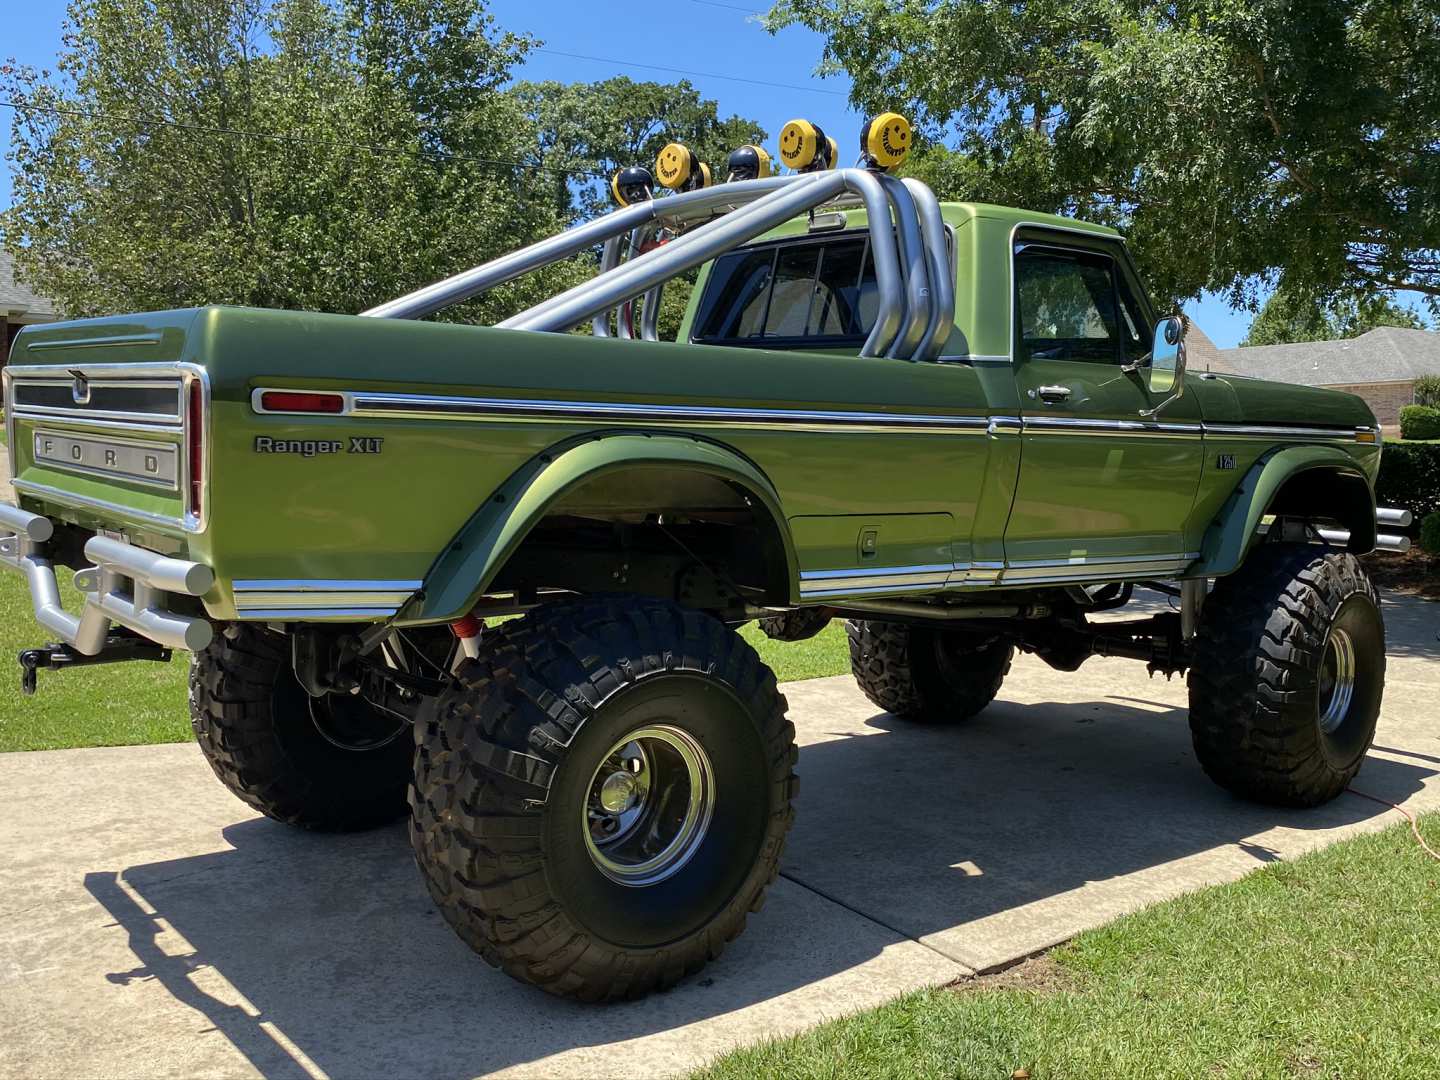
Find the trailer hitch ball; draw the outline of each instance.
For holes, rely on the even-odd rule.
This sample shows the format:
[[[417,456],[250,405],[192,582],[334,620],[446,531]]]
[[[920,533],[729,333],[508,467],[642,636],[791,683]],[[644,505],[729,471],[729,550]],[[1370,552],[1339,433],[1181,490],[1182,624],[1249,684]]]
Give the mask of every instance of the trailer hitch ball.
[[[21,669],[21,693],[28,696],[36,693],[38,681],[37,674],[41,668],[55,670],[131,661],[169,662],[173,654],[171,649],[135,635],[126,633],[115,633],[108,636],[104,645],[97,654],[84,654],[64,643],[53,643],[21,651],[18,658]]]
[[[20,652],[18,659],[21,667],[21,691],[23,695],[30,696],[36,694],[38,678],[37,674],[38,668],[43,665],[46,650],[38,649],[28,649]]]

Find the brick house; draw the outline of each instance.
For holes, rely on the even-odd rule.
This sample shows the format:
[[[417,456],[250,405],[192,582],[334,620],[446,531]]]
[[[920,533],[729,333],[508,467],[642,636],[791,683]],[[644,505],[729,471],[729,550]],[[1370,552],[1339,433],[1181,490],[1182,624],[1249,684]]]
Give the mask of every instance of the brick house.
[[[1414,401],[1414,381],[1424,375],[1440,375],[1440,333],[1398,327],[1380,327],[1352,339],[1214,350],[1213,345],[1204,362],[1195,363],[1195,350],[1188,351],[1187,366],[1259,378],[1339,389],[1361,396],[1369,405],[1382,427],[1393,428],[1399,425],[1399,408]]]
[[[54,303],[48,299],[40,296],[24,285],[15,280],[11,256],[0,250],[0,324],[3,328],[3,335],[0,339],[0,366],[7,361],[12,343],[24,325],[54,321],[59,317]]]

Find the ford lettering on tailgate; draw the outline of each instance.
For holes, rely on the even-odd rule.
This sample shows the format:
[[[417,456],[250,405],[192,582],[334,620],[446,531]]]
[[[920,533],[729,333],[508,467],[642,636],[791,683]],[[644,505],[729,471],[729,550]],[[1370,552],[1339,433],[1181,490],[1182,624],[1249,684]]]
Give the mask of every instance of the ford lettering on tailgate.
[[[174,490],[178,488],[179,462],[178,450],[176,446],[107,437],[93,437],[38,430],[34,434],[34,459],[38,463],[70,471],[120,478]]]

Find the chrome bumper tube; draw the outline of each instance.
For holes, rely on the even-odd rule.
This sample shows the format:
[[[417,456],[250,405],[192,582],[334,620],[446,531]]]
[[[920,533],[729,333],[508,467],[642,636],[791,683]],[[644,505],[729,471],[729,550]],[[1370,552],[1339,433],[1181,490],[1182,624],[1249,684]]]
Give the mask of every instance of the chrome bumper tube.
[[[7,504],[0,504],[0,564],[18,571],[27,579],[36,621],[82,654],[96,655],[103,649],[112,622],[166,647],[196,651],[205,648],[213,638],[213,628],[206,619],[176,614],[167,609],[168,594],[199,597],[212,588],[214,571],[202,564],[166,557],[109,537],[93,536],[85,545],[85,555],[96,564],[75,574],[77,586],[86,596],[79,616],[63,610],[55,570],[44,548],[54,535],[54,524],[47,518]]]

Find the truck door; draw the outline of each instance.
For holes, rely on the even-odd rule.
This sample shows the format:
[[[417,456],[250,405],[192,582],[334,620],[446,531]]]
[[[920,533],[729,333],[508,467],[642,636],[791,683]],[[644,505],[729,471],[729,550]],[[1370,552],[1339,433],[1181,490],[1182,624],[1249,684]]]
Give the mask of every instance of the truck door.
[[[1124,369],[1148,353],[1154,319],[1120,245],[1102,238],[1048,230],[1016,233],[1012,255],[1012,354],[1023,423],[1020,470],[1014,504],[1006,527],[1004,584],[1018,584],[1163,576],[1176,572],[1196,556],[1183,550],[1182,530],[1193,504],[1204,459],[1197,395],[1182,397],[1153,419],[1141,415],[1160,403],[1148,393],[1142,373]]]

